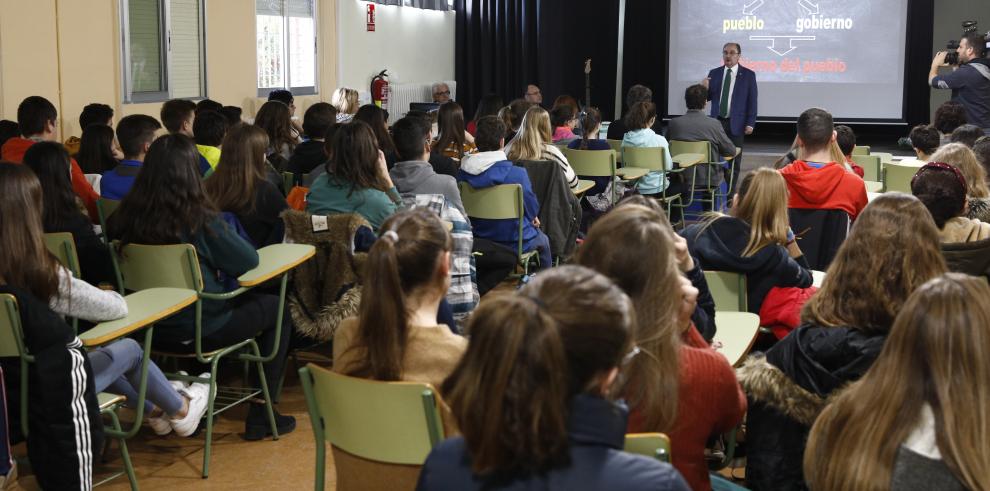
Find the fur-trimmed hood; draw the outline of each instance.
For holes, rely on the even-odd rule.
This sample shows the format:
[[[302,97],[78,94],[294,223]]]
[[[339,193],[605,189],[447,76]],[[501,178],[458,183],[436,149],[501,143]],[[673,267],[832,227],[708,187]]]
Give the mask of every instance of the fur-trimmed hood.
[[[802,388],[793,381],[778,368],[769,363],[763,355],[759,354],[749,357],[736,371],[736,375],[745,393],[755,401],[759,401],[779,411],[787,416],[804,425],[811,426],[826,404],[825,399]]]

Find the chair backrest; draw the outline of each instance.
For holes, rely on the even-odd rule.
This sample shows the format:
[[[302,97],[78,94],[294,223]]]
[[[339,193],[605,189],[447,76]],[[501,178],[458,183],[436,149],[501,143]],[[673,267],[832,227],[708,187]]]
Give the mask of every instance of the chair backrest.
[[[81,278],[80,265],[73,235],[69,232],[58,232],[56,233],[44,233],[44,242],[46,247],[56,258],[61,264],[71,272],[74,277]]]
[[[712,296],[715,303],[716,311],[737,312],[746,312],[748,309],[747,288],[746,277],[744,274],[724,271],[704,271],[705,278]]]
[[[291,172],[283,172],[281,173],[283,184],[283,189],[285,194],[288,195],[294,185],[294,174]]]
[[[664,165],[665,155],[668,150],[663,147],[627,147],[622,148],[623,155],[622,159],[624,166],[644,168],[653,171],[665,172]]]
[[[524,217],[523,193],[521,184],[503,184],[480,189],[476,189],[466,182],[459,182],[459,188],[463,205],[469,218],[490,219],[518,219],[518,251],[522,251],[522,235]]]
[[[414,465],[421,465],[432,448],[444,438],[436,391],[428,384],[408,382],[383,382],[345,376],[310,363],[300,370],[300,376],[317,439],[316,445],[324,445],[327,440],[334,446],[359,457],[380,462]]]
[[[23,334],[17,302],[15,297],[11,294],[0,294],[0,307],[3,311],[0,314],[0,357],[20,357],[25,349],[23,345]]]
[[[867,181],[881,181],[881,159],[877,156],[857,154],[853,153],[852,157],[853,161],[864,168],[864,175],[863,179]]]
[[[565,149],[563,153],[576,175],[583,177],[615,177],[616,169],[615,153],[610,150],[589,150]]]
[[[99,218],[101,222],[101,226],[106,227],[106,221],[117,209],[122,201],[103,198],[97,198],[97,207]]]
[[[788,208],[789,223],[798,236],[798,244],[811,269],[822,271],[826,271],[848,234],[850,223],[849,215],[844,210],[832,209],[802,209]]]
[[[191,289],[201,292],[203,288],[203,282],[195,247],[189,244],[157,245],[127,244],[119,254],[117,258],[125,289],[131,291],[136,291],[159,287],[167,287]],[[111,249],[117,254],[116,242]]]
[[[633,434],[626,434],[625,438],[624,451],[657,459],[666,462],[670,462],[671,449],[671,445],[669,437],[662,433],[635,433]]]
[[[911,194],[911,181],[914,176],[920,169],[920,167],[911,165],[905,165],[894,163],[889,163],[884,168],[884,192],[897,191]]]
[[[694,154],[699,154],[705,156],[707,162],[712,160],[712,146],[710,141],[691,141],[671,140],[669,143],[669,150],[672,155],[678,155],[687,153]]]
[[[616,163],[623,163],[622,156],[622,140],[605,139],[615,153],[616,157]]]
[[[867,146],[855,145],[851,155],[869,155],[871,146]]]

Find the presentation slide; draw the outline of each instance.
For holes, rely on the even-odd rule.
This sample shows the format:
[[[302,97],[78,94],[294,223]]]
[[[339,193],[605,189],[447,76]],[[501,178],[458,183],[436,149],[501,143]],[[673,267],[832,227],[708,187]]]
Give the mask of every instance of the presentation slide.
[[[808,107],[821,107],[830,111],[836,119],[899,120],[903,117],[903,103],[907,0],[673,0],[671,4],[668,111],[672,116],[685,113],[684,89],[705,79],[709,71],[722,65],[722,46],[729,41],[742,46],[740,64],[756,72],[759,90],[759,118],[766,120],[795,118]]]

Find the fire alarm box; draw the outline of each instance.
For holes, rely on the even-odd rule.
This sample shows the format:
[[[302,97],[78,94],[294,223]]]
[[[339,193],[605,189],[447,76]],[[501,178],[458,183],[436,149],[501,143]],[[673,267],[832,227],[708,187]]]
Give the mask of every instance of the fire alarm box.
[[[369,3],[367,6],[366,23],[367,27],[367,31],[371,32],[375,31],[375,4]]]

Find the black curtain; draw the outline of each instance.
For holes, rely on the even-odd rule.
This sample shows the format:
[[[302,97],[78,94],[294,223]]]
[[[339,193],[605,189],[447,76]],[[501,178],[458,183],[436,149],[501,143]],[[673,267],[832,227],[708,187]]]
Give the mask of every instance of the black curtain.
[[[905,118],[910,126],[929,122],[931,90],[928,81],[928,74],[934,53],[932,52],[933,38],[934,0],[912,0],[908,2],[905,84]]]
[[[545,107],[550,107],[557,96],[567,94],[584,103],[585,83],[582,62],[590,57],[593,61],[591,77],[592,101],[609,119],[614,102],[618,13],[618,2],[603,2],[598,0],[455,0],[456,24],[455,72],[458,85],[458,101],[464,108],[466,116],[470,118],[481,97],[489,93],[499,94],[506,104],[524,95],[527,84],[533,83],[541,87]]]
[[[623,53],[622,100],[625,105],[625,95],[629,87],[638,84],[648,86],[653,92],[653,101],[657,106],[657,114],[667,115],[667,99],[666,95],[668,90],[667,75],[669,32],[668,33],[669,0],[626,0]]]

